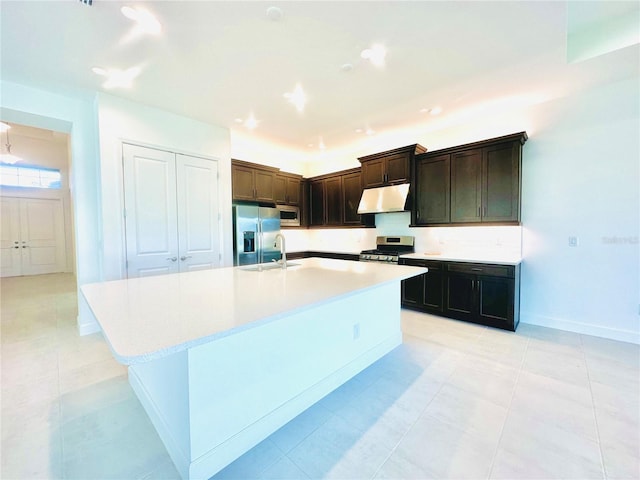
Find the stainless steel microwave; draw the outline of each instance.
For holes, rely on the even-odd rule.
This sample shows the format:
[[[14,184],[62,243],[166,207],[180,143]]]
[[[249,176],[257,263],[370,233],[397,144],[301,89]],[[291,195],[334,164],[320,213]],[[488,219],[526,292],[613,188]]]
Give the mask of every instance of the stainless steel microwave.
[[[280,220],[281,226],[300,226],[300,211],[299,207],[295,206],[287,205],[276,205],[277,208],[280,214]]]

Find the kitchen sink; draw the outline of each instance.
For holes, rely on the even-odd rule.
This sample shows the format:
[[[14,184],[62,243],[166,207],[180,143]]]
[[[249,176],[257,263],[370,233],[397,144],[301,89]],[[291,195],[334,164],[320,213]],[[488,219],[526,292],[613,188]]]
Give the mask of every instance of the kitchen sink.
[[[264,263],[259,265],[257,264],[240,267],[242,270],[253,271],[258,271],[271,270],[282,269],[281,264],[273,262],[274,263]],[[301,263],[286,261],[287,268],[299,266]]]

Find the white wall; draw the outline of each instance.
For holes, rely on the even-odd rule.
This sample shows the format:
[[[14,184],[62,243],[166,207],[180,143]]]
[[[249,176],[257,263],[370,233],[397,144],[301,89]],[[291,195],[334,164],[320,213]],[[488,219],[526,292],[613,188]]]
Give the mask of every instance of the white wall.
[[[231,158],[270,166],[278,168],[285,172],[294,173],[305,175],[306,171],[308,153],[288,148],[265,139],[246,131],[237,128],[230,131],[231,143]]]
[[[96,111],[92,97],[68,97],[8,82],[2,80],[0,90],[2,94],[0,116],[5,120],[25,125],[71,133],[71,165],[70,188],[73,205],[76,248],[76,264],[75,268],[78,286],[101,280],[100,246],[100,221],[98,173],[99,169],[98,143],[96,125]],[[81,331],[83,325],[92,322],[92,317],[86,305],[79,302],[78,324]]]
[[[104,231],[104,244],[103,251],[105,280],[125,278],[125,262],[123,211],[122,141],[163,149],[174,152],[215,159],[219,161],[220,183],[220,210],[223,214],[222,223],[223,240],[221,247],[224,265],[228,266],[233,264],[232,239],[230,146],[229,131],[225,128],[214,126],[154,108],[132,102],[110,95],[98,93],[99,132],[101,163],[102,212]]]
[[[637,78],[616,83],[532,109],[533,133],[525,148],[525,161],[523,167],[523,250],[525,261],[522,271],[522,286],[521,321],[640,343],[640,296],[638,236],[639,232],[640,86]],[[568,236],[578,236],[579,247],[568,247]]]

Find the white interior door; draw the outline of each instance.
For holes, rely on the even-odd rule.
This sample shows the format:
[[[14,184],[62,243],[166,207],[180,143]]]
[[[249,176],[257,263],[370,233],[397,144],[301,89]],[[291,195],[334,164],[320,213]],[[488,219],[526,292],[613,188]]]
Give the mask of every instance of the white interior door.
[[[3,277],[14,276],[18,276],[22,274],[20,240],[21,242],[20,221],[20,210],[19,199],[15,198],[0,197],[0,275]]]
[[[123,155],[127,270],[128,278],[177,272],[179,268],[178,251],[176,189],[176,166],[175,157],[173,153],[133,145],[123,144]]]
[[[66,252],[63,209],[61,200],[53,199],[27,199],[20,199],[20,217],[22,268],[22,275],[33,275],[60,272],[64,271],[66,264]]]
[[[61,272],[66,270],[66,251],[63,208],[61,199],[10,198],[4,197],[1,200],[2,222],[2,265],[1,272],[2,276],[34,275]]]
[[[178,226],[180,272],[213,268],[220,266],[219,235],[218,166],[216,161],[176,154],[177,176]]]

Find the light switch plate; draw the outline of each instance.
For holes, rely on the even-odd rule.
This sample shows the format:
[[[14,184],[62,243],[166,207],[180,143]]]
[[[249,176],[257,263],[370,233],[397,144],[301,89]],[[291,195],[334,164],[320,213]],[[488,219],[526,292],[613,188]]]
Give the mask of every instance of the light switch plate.
[[[578,237],[574,236],[570,236],[568,240],[569,246],[572,247],[577,247],[578,245]]]

